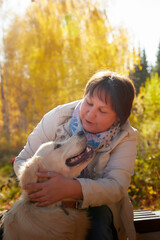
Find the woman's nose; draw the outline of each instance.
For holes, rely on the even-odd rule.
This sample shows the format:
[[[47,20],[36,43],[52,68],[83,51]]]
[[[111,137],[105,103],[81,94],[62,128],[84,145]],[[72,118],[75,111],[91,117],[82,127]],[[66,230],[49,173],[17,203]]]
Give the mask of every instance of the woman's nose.
[[[96,112],[93,108],[89,110],[87,114],[89,118],[89,119],[93,119],[96,115]]]

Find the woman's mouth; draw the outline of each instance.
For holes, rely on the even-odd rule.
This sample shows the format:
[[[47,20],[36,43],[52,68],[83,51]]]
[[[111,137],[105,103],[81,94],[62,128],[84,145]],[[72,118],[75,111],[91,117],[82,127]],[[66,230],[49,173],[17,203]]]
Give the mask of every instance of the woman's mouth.
[[[83,119],[82,124],[84,129],[89,132],[93,132],[92,131],[95,126],[94,123],[86,119]]]
[[[89,121],[86,119],[85,118],[86,123],[90,125],[93,124],[93,123]]]

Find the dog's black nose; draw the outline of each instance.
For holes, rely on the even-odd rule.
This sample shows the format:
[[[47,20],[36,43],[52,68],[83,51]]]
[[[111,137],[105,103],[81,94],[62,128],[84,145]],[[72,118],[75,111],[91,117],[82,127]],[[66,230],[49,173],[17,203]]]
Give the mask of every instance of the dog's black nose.
[[[76,134],[78,134],[79,137],[80,135],[80,137],[84,135],[84,131],[80,131]]]

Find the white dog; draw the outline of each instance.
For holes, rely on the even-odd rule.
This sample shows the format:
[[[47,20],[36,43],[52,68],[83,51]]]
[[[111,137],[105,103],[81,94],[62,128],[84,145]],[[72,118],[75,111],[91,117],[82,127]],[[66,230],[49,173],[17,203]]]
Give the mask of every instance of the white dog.
[[[4,235],[3,240],[84,240],[86,235],[87,230],[89,227],[89,220],[85,211],[71,208],[63,209],[60,204],[62,203],[55,204],[45,207],[38,207],[29,200],[27,193],[23,189],[21,199],[14,203],[13,207],[4,215]],[[38,179],[35,172],[42,171],[53,171],[61,174],[67,177],[72,178],[79,176],[81,171],[86,167],[93,157],[93,151],[90,147],[86,147],[86,139],[83,133],[81,132],[73,136],[63,143],[49,142],[42,144],[32,158],[26,161],[22,166],[20,170],[19,180],[22,187],[27,184],[32,183],[36,183]]]

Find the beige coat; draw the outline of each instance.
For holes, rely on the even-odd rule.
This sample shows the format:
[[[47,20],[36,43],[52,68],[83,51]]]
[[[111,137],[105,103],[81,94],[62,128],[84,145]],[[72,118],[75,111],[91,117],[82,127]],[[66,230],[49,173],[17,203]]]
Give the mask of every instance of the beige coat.
[[[113,214],[114,225],[115,225],[118,235],[119,240],[129,239],[130,240],[135,240],[136,236],[133,221],[133,212],[131,203],[130,203],[127,191],[130,184],[131,175],[134,173],[134,167],[136,156],[136,148],[137,130],[131,127],[128,120],[121,128],[121,130],[111,143],[98,150],[93,161],[89,166],[89,171],[92,179],[79,178],[77,179],[80,183],[82,187],[83,199],[79,204],[80,208],[86,208],[90,206],[94,206],[107,205],[111,210]],[[60,141],[67,139],[71,135],[69,127],[70,120],[74,109],[78,102],[78,101],[59,106],[46,114],[28,138],[27,144],[16,159],[14,166],[15,171],[17,175],[20,164],[27,159],[31,157],[42,143],[53,140]]]

